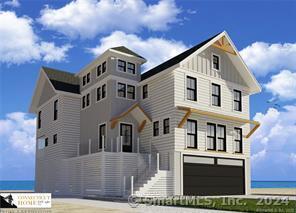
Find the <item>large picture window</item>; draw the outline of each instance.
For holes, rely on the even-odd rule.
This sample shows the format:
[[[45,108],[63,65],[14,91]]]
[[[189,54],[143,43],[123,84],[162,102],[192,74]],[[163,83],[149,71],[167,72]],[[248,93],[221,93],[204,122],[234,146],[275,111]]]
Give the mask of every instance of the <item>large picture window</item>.
[[[191,77],[187,76],[187,100],[196,101],[197,99],[197,82],[196,78]]]
[[[221,89],[220,85],[212,83],[212,105],[215,106],[219,106],[220,108],[221,104]]]
[[[197,121],[195,120],[189,120],[188,118],[187,123],[187,147],[190,148],[197,148]]]

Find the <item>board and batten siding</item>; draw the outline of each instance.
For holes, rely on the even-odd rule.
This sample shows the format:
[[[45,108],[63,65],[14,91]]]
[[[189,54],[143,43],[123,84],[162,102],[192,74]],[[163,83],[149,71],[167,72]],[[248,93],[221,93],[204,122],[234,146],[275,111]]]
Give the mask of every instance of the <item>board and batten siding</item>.
[[[241,87],[240,85],[233,84],[220,79],[212,79],[206,76],[201,75],[196,72],[188,71],[179,68],[174,71],[175,81],[175,106],[184,106],[198,109],[211,112],[238,117],[249,119],[249,96],[248,92],[245,87]],[[197,101],[191,101],[187,100],[187,88],[186,82],[187,76],[193,77],[197,79]],[[220,85],[221,91],[221,107],[213,106],[211,102],[212,98],[212,83]],[[234,106],[233,99],[234,101],[233,92],[234,89],[241,91],[242,95],[242,112],[235,111]]]

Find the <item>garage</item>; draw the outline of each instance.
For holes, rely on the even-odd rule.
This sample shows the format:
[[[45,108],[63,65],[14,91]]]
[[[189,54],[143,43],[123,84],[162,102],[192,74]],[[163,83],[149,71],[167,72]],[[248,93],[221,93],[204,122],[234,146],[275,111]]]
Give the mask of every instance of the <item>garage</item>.
[[[205,195],[238,195],[245,194],[245,179],[244,164],[244,160],[238,159],[218,158],[210,157],[196,156],[184,155],[183,160],[183,194],[186,195],[204,196]]]

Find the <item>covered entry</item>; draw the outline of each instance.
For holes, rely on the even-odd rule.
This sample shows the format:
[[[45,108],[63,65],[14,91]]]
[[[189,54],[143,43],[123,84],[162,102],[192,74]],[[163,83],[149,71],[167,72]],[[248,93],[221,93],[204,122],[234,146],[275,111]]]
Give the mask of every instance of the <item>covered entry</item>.
[[[184,155],[183,160],[183,194],[186,195],[238,195],[245,194],[245,183],[244,160],[238,159],[234,159],[218,158],[210,157],[196,156]]]

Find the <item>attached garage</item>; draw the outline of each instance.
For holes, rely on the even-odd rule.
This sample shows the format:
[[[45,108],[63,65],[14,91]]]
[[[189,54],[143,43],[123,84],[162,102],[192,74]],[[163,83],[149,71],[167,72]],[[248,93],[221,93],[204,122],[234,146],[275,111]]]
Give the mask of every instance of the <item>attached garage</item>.
[[[197,196],[210,195],[240,195],[245,194],[245,169],[244,160],[238,159],[233,159],[219,158],[198,156],[194,156],[184,155],[183,160],[183,195],[193,195]]]

